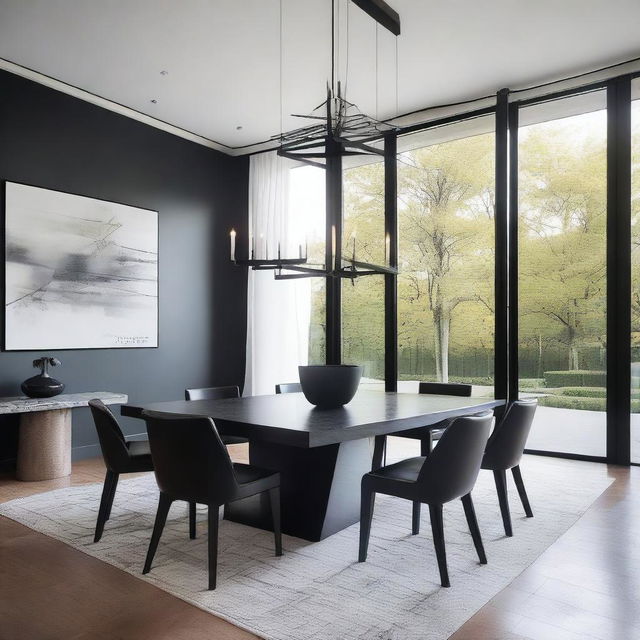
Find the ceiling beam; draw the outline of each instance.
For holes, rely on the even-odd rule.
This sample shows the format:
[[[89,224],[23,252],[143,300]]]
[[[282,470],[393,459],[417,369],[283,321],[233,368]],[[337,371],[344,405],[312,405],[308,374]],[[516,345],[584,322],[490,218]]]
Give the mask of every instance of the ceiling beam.
[[[378,23],[397,36],[400,35],[400,18],[398,13],[383,0],[352,0],[353,2]]]

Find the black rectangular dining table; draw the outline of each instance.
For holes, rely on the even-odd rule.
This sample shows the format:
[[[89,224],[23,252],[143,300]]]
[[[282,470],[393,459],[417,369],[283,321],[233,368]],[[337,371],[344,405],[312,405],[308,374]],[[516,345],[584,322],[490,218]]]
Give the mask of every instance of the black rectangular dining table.
[[[477,413],[504,405],[504,400],[360,390],[348,405],[337,409],[319,409],[309,403],[302,393],[297,393],[214,400],[176,401],[121,406],[122,415],[141,418],[143,409],[185,415],[212,417],[223,433],[248,437],[250,463],[256,466],[281,471],[282,529],[284,533],[312,541],[318,541],[359,521],[360,482],[363,475],[370,471],[375,438],[401,431],[437,423],[445,419]],[[271,528],[270,505],[261,495],[228,504],[225,508],[226,519],[266,529]]]

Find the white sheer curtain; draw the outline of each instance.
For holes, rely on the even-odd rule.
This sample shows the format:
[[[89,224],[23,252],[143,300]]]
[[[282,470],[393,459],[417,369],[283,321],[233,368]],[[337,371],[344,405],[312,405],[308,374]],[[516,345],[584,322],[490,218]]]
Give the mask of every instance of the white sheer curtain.
[[[245,385],[243,395],[273,394],[275,383],[298,381],[298,365],[307,364],[309,327],[311,306],[311,288],[308,279],[275,281],[273,271],[248,271],[248,312]],[[290,195],[289,176],[293,163],[274,152],[251,155],[249,182],[249,232],[254,244],[256,258],[276,258],[279,242],[283,258],[297,256],[300,238],[295,236],[300,220],[290,218],[289,203]]]

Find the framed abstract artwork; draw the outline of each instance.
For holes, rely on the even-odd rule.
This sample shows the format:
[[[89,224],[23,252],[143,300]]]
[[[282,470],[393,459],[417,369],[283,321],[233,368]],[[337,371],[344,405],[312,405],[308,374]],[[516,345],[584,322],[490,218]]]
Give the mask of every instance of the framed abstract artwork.
[[[5,183],[5,350],[41,350],[152,347],[158,347],[158,212],[13,182]]]

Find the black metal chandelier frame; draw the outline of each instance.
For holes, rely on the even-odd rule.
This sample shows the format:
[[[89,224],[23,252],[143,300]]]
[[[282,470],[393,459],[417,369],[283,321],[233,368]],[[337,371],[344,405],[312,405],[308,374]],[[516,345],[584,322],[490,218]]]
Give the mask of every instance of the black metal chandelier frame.
[[[253,251],[247,259],[236,259],[232,252],[232,260],[237,264],[256,270],[274,270],[276,280],[286,280],[317,277],[354,280],[360,276],[373,275],[396,275],[398,271],[395,256],[398,252],[391,249],[391,239],[394,245],[397,241],[395,230],[392,239],[388,229],[385,236],[385,260],[389,264],[381,265],[357,260],[354,252],[351,258],[342,254],[343,194],[342,157],[379,155],[387,162],[387,152],[371,143],[385,139],[398,131],[395,127],[364,114],[343,95],[340,81],[335,81],[335,6],[332,2],[332,84],[327,86],[327,98],[308,115],[293,114],[293,116],[317,122],[273,137],[279,142],[278,155],[299,162],[324,169],[326,173],[326,227],[325,260],[323,265],[311,265],[301,250],[298,258],[283,258],[278,247],[277,258],[256,258]],[[376,21],[397,36],[401,32],[398,14],[382,1],[368,2],[351,0]]]

